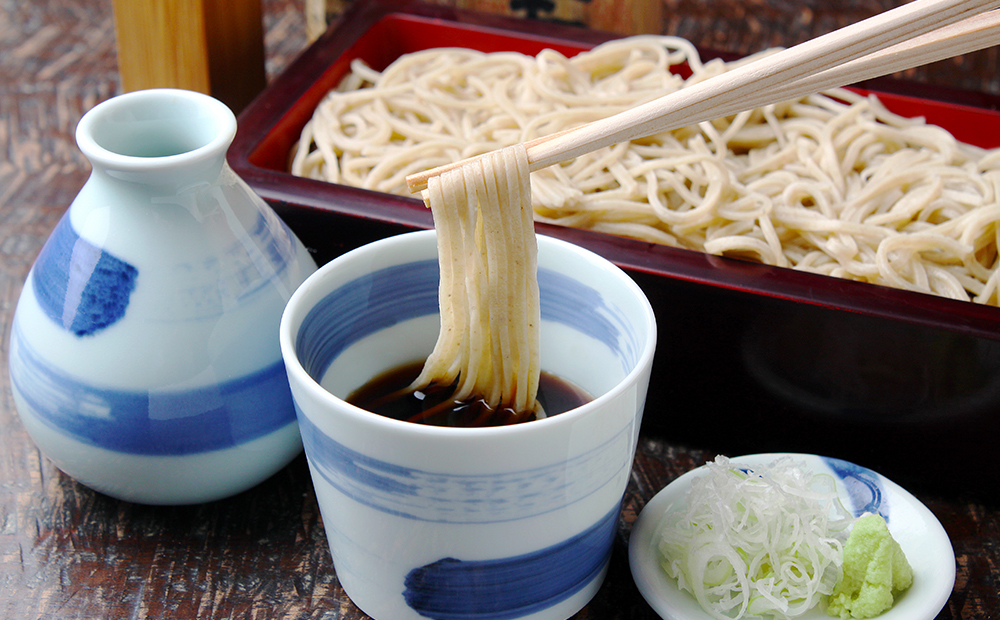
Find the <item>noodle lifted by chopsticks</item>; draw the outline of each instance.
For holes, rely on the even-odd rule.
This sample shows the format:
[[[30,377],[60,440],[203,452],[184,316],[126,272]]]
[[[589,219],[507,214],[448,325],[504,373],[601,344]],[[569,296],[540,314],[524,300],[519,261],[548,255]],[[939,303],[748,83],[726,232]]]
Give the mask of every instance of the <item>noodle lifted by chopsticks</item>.
[[[514,145],[432,179],[424,198],[432,212],[437,232],[441,278],[439,286],[441,329],[438,341],[411,389],[420,390],[431,384],[446,386],[458,381],[452,400],[460,402],[481,397],[491,409],[509,408],[518,414],[544,415],[536,401],[540,373],[539,354],[540,311],[537,278],[537,248],[533,224],[527,155],[523,145]]]

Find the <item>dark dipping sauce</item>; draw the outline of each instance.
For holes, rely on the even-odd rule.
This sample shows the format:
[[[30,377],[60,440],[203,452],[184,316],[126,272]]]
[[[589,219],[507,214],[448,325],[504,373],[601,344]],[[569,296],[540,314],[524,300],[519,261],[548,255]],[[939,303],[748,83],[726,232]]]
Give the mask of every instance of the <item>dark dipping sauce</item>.
[[[394,419],[429,425],[456,427],[482,427],[506,425],[535,420],[535,414],[531,412],[519,414],[509,408],[492,409],[481,399],[456,403],[452,398],[454,386],[431,386],[425,390],[414,392],[406,389],[420,373],[424,364],[422,359],[390,370],[376,377],[349,395],[346,401],[365,410]],[[540,378],[537,399],[548,417],[565,412],[591,401],[592,397],[579,387],[550,373],[542,371]]]

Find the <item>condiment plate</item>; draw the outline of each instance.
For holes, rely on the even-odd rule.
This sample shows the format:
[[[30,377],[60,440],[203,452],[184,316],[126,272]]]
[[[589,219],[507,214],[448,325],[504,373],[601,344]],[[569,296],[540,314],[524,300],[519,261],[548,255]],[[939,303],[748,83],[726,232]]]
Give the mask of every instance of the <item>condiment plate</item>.
[[[947,601],[953,589],[956,575],[956,560],[950,540],[941,524],[929,509],[906,490],[876,472],[840,459],[804,454],[771,453],[741,456],[729,459],[733,464],[753,466],[766,465],[781,457],[790,456],[816,473],[828,473],[836,478],[838,490],[845,507],[857,516],[869,512],[878,513],[885,517],[891,534],[900,545],[915,573],[912,587],[897,598],[894,607],[879,616],[879,620],[929,620],[935,618]],[[675,505],[682,505],[694,479],[702,473],[700,468],[684,474],[660,491],[643,509],[632,530],[629,546],[629,560],[633,577],[642,595],[655,611],[666,620],[712,620],[690,593],[678,589],[676,582],[661,569],[658,530],[666,513]],[[823,602],[799,618],[806,620],[829,619]]]

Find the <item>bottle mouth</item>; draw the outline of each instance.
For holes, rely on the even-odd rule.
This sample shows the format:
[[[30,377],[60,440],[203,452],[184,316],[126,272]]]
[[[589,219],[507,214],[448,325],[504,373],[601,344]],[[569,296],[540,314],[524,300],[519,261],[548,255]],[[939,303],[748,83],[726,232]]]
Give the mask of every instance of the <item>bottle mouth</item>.
[[[85,114],[78,125],[76,135],[78,145],[87,157],[127,167],[141,167],[150,160],[168,158],[188,159],[197,158],[206,151],[226,150],[235,136],[236,126],[235,116],[227,106],[214,98],[197,92],[175,89],[149,89],[124,94],[100,103]]]

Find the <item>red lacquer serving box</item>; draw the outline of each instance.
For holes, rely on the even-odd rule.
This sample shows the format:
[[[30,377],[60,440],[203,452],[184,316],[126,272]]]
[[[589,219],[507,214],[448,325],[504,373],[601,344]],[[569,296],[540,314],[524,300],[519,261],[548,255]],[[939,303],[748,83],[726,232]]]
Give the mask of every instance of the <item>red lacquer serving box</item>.
[[[994,469],[1000,423],[1000,309],[571,229],[538,224],[537,232],[569,240],[603,255],[629,272],[649,296],[659,319],[659,343],[644,420],[644,430],[685,445],[728,454],[774,451],[811,452],[854,460],[909,485],[966,490],[996,498],[998,483]],[[610,39],[614,35],[553,24],[505,18],[405,0],[358,2],[239,115],[240,129],[228,156],[234,169],[279,212],[321,262],[372,240],[397,233],[434,226],[429,213],[417,198],[400,197],[292,176],[287,170],[289,153],[318,102],[346,74],[351,58],[362,58],[378,70],[406,52],[452,45],[488,51],[514,50],[533,55],[547,47],[571,55]],[[891,110],[907,116],[921,116],[950,130],[961,140],[984,147],[1000,147],[1000,97],[883,79],[856,86],[876,93]]]

